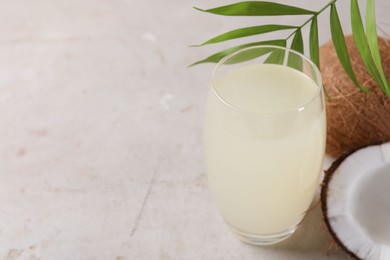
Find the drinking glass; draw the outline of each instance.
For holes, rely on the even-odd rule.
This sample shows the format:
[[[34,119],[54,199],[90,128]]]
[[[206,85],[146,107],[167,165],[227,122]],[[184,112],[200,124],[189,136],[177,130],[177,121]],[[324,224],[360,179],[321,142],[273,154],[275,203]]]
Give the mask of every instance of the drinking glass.
[[[319,71],[315,64],[305,56],[293,50],[275,46],[257,46],[243,49],[229,55],[220,61],[213,72],[212,83],[206,110],[204,128],[204,144],[205,166],[211,191],[223,219],[236,236],[244,242],[260,245],[272,244],[285,239],[293,233],[303,218],[311,203],[317,189],[325,151],[326,127],[326,119],[321,78]]]

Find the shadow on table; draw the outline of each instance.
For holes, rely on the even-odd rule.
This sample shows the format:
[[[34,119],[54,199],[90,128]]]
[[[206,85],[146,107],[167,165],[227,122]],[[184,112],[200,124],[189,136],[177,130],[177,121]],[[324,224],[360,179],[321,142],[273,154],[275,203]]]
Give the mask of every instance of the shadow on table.
[[[318,203],[312,210],[308,212],[304,219],[296,231],[291,237],[286,240],[274,245],[263,247],[261,247],[261,250],[276,250],[280,251],[284,250],[293,252],[294,251],[319,252],[326,252],[329,256],[333,255],[342,256],[344,253],[338,247],[330,235],[323,219],[320,204]]]

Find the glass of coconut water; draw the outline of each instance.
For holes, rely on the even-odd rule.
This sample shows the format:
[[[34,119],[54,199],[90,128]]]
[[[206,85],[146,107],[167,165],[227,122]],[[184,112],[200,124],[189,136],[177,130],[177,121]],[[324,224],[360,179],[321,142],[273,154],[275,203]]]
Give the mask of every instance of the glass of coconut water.
[[[326,119],[320,72],[313,62],[298,52],[281,47],[271,46],[257,46],[240,50],[224,58],[215,68],[205,116],[204,133],[204,142],[205,164],[210,187],[219,210],[224,220],[236,236],[247,243],[261,245],[273,244],[289,237],[295,230],[309,208],[317,189],[325,151]]]

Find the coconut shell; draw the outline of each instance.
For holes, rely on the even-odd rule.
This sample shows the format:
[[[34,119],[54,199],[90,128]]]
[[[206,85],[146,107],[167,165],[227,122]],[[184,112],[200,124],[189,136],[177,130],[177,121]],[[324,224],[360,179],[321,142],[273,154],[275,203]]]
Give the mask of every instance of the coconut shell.
[[[362,148],[355,149],[344,153],[338,158],[333,162],[329,169],[325,171],[325,176],[321,186],[320,200],[321,202],[322,216],[325,223],[329,232],[339,247],[351,257],[355,259],[359,259],[356,255],[347,248],[338,237],[333,229],[329,221],[328,216],[328,207],[327,202],[328,190],[329,184],[334,174],[334,173],[337,169],[344,161],[347,157],[364,147],[360,147]]]
[[[328,205],[327,201],[329,193],[329,189],[330,183],[336,172],[338,168],[349,156],[362,149],[369,147],[373,145],[375,146],[384,144],[382,142],[378,142],[367,146],[359,147],[355,149],[346,152],[339,156],[331,165],[326,171],[325,169],[325,175],[323,181],[321,185],[320,194],[321,207],[322,211],[322,216],[325,223],[329,232],[338,246],[351,257],[355,259],[361,259],[357,255],[344,245],[333,229],[328,216]]]
[[[339,61],[332,42],[328,42],[320,48],[320,64],[324,87],[328,94],[332,98],[326,98],[327,124],[327,153],[332,156],[337,157],[344,152],[374,143],[382,142],[390,140],[390,100],[377,85],[370,75],[365,67],[356,47],[352,36],[347,36],[346,39],[347,46],[352,65],[357,78],[369,91],[369,93],[363,93],[348,77]],[[390,41],[382,38],[378,38],[383,68],[388,80],[390,77]]]

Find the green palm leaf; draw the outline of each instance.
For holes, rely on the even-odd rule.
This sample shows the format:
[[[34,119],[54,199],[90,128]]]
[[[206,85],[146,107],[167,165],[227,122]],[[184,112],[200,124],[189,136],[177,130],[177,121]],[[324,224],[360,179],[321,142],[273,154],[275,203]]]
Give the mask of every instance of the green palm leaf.
[[[358,81],[353,71],[346,44],[343,31],[341,25],[336,7],[334,3],[331,5],[330,18],[330,22],[331,32],[333,43],[340,62],[351,80],[364,92],[368,92],[366,88],[361,84]]]
[[[379,73],[383,83],[384,83],[384,91],[390,98],[390,90],[389,83],[387,80],[383,70],[381,60],[378,43],[378,38],[377,34],[375,10],[375,0],[367,0],[366,11],[366,31],[367,39],[373,60]]]
[[[249,47],[263,45],[269,45],[284,46],[286,41],[287,40],[281,39],[277,40],[265,41],[259,42],[255,42],[241,45],[226,49],[222,51],[216,53],[206,58],[189,65],[189,67],[199,64],[204,63],[209,63],[209,62],[213,63],[217,63],[221,60],[226,56],[236,51]],[[253,54],[252,58],[257,58],[256,53],[250,53],[246,56],[251,57]]]
[[[279,49],[274,49],[270,55],[267,58],[264,62],[264,63],[269,64],[283,64],[285,55],[285,50]],[[285,41],[283,46],[280,47],[286,47],[286,43]]]
[[[292,49],[301,53],[305,52],[304,51],[303,39],[302,36],[301,29],[298,29],[296,32],[291,45],[291,49]]]
[[[298,52],[303,53],[304,50],[303,41],[301,30],[302,29],[298,29],[295,34],[293,40],[291,44],[291,49],[292,49]],[[300,71],[302,70],[303,64],[301,57],[300,57],[294,53],[290,53],[288,57],[288,60],[287,65]]]
[[[200,11],[218,15],[231,16],[271,16],[294,15],[309,15],[309,18],[300,26],[269,24],[236,29],[219,35],[197,46],[201,46],[249,36],[257,35],[274,31],[283,30],[295,29],[287,38],[273,41],[258,42],[245,44],[233,47],[216,53],[204,59],[189,65],[191,66],[202,63],[211,62],[218,62],[227,55],[233,52],[247,47],[266,44],[284,46],[291,37],[294,37],[291,44],[290,48],[302,53],[304,52],[302,34],[301,30],[311,22],[310,29],[309,45],[310,57],[319,68],[320,64],[318,29],[318,16],[330,7],[330,24],[333,43],[339,60],[344,70],[355,85],[365,92],[369,92],[357,79],[352,66],[336,6],[337,0],[331,0],[318,11],[314,11],[293,6],[265,1],[244,1],[204,10],[199,8],[193,7]],[[351,15],[354,39],[364,63],[371,75],[382,89],[384,93],[390,97],[390,83],[387,79],[382,67],[377,36],[375,10],[375,0],[367,0],[366,17],[366,33],[364,29],[358,4],[358,0],[351,0]],[[280,64],[284,61],[285,52],[278,51],[274,50],[267,58],[265,62]],[[230,60],[232,62],[238,62],[240,56],[244,60],[252,59],[259,56],[260,52],[253,50],[243,52],[237,57]],[[300,70],[302,69],[302,62],[298,58],[294,57],[294,53],[290,53],[287,60],[288,66],[294,67]],[[272,52],[267,49],[267,53]]]
[[[264,16],[287,15],[295,15],[316,14],[316,12],[292,6],[275,3],[262,1],[247,1],[219,7],[205,10],[199,8],[193,7],[196,9],[201,11],[220,15],[231,16]]]
[[[384,85],[377,69],[371,56],[370,50],[364,30],[363,23],[361,17],[360,11],[357,0],[351,0],[351,21],[354,40],[357,48],[362,58],[363,62],[371,75],[382,89],[385,90],[385,86]]]
[[[318,30],[317,18],[318,17],[314,16],[311,23],[310,30],[309,46],[310,50],[310,56],[313,61],[317,66],[319,68],[320,68],[319,55],[319,49]]]
[[[228,40],[244,37],[271,32],[281,30],[292,29],[297,28],[296,26],[280,25],[271,24],[269,25],[265,25],[257,26],[242,28],[230,31],[217,36],[205,42],[200,45],[195,45],[198,46],[203,46],[203,45],[216,43]]]

